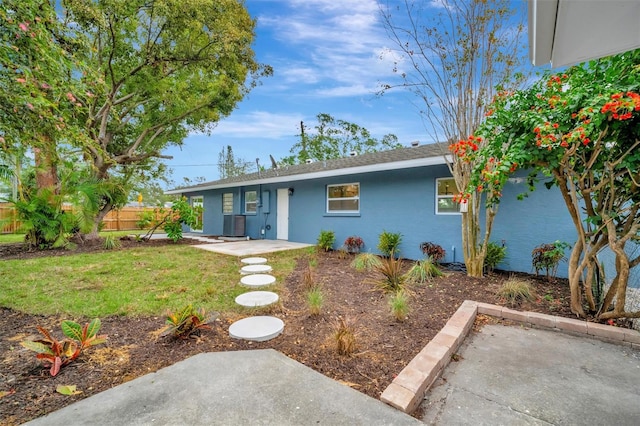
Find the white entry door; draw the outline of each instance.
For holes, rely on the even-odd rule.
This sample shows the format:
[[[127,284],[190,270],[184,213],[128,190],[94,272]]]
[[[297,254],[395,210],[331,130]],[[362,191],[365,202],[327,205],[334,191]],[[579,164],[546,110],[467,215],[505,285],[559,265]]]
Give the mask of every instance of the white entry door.
[[[278,188],[277,191],[277,201],[276,224],[277,227],[276,238],[280,240],[288,240],[289,216],[289,192],[288,188]]]
[[[203,207],[204,203],[203,200],[203,196],[191,196],[191,204],[192,208],[196,208],[199,210],[197,220],[197,222],[190,228],[191,232],[203,232]]]

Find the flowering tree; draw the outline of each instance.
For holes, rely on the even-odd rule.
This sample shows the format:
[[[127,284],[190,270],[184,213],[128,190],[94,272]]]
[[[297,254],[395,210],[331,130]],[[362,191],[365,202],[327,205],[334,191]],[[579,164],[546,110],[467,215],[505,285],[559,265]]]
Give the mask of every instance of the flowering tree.
[[[428,2],[405,0],[381,7],[382,18],[388,35],[395,47],[388,53],[394,60],[394,70],[401,78],[401,84],[384,84],[383,92],[401,86],[414,95],[428,135],[443,146],[443,155],[459,190],[467,189],[474,164],[473,155],[465,155],[478,148],[482,140],[465,140],[483,120],[487,107],[499,86],[517,86],[523,77],[518,72],[525,57],[522,44],[523,24],[514,20],[514,3],[507,0],[443,0]],[[469,192],[464,201],[466,209],[462,210],[462,249],[468,276],[483,276],[484,263],[493,221],[496,213],[496,206],[486,209],[483,229],[481,218],[482,205],[479,193]]]
[[[625,246],[640,241],[640,49],[570,68],[561,73],[548,74],[529,89],[512,93],[501,93],[494,101],[487,117],[470,141],[484,141],[482,148],[470,154],[476,164],[470,188],[460,198],[475,190],[485,192],[489,207],[500,203],[501,190],[511,173],[518,169],[534,169],[551,178],[547,185],[559,188],[578,235],[569,260],[569,282],[571,289],[571,310],[582,318],[591,313],[599,319],[623,317],[640,317],[640,312],[625,312],[625,298],[630,269],[640,264],[640,257],[630,258]],[[592,289],[599,264],[597,255],[606,246],[615,254],[615,275],[607,292],[601,300],[595,298]],[[535,172],[529,178],[531,190],[536,179]]]

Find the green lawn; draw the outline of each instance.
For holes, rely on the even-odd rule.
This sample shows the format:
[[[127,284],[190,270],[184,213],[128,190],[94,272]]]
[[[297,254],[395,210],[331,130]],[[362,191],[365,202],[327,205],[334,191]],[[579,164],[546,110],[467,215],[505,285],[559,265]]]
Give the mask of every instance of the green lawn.
[[[239,285],[241,263],[237,257],[222,255],[183,245],[175,246],[168,245],[161,247],[145,247],[109,252],[20,260],[0,261],[0,306],[8,307],[31,314],[62,314],[72,317],[102,317],[114,315],[163,315],[169,309],[174,310],[188,304],[204,308],[208,311],[236,311],[240,309],[234,302],[235,297],[248,290]],[[275,292],[295,266],[296,258],[306,251],[302,249],[268,254],[269,264],[273,267],[276,278]]]

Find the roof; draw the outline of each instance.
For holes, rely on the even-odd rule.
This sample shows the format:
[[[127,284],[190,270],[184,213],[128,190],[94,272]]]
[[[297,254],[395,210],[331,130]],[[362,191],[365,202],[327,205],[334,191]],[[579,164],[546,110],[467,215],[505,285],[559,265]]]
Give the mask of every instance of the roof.
[[[281,183],[329,177],[389,170],[395,170],[441,164],[445,164],[445,156],[448,152],[446,145],[434,143],[414,147],[402,148],[329,160],[314,162],[306,164],[282,166],[257,172],[204,183],[193,186],[175,189],[165,192],[169,194],[180,194],[206,190],[275,183]]]
[[[551,67],[560,67],[636,49],[640,46],[640,2],[636,0],[529,0],[529,11],[528,18],[530,59],[534,65],[544,65],[551,63]]]

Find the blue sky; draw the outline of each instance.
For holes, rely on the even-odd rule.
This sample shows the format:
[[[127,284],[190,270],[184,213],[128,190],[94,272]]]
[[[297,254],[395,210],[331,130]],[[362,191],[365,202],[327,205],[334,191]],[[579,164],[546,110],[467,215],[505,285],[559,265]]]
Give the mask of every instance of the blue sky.
[[[256,39],[253,46],[258,61],[273,66],[274,76],[262,79],[261,85],[252,90],[231,115],[220,122],[210,135],[193,134],[186,139],[181,149],[173,148],[165,152],[175,158],[166,162],[173,171],[172,179],[177,184],[183,183],[183,178],[205,177],[207,181],[218,179],[218,156],[224,145],[232,146],[235,156],[254,163],[257,157],[261,165],[270,167],[269,154],[278,159],[288,155],[291,147],[297,142],[301,120],[312,129],[317,113],[327,113],[336,118],[355,123],[369,130],[373,136],[379,138],[388,133],[394,133],[403,145],[409,145],[411,141],[429,142],[421,120],[409,94],[399,88],[379,98],[375,93],[381,82],[391,82],[398,78],[393,73],[391,42],[387,37],[379,13],[378,1],[372,0],[247,0],[246,5],[251,15],[257,19]]]

